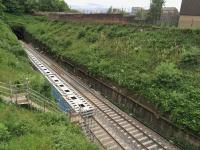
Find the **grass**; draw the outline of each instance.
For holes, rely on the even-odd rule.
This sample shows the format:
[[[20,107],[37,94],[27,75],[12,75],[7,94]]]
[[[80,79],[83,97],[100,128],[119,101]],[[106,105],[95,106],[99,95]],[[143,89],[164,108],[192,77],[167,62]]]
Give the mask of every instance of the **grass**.
[[[70,123],[68,119],[65,115],[59,114],[44,113],[31,111],[21,108],[15,106],[11,104],[6,104],[1,101],[0,102],[0,149],[17,150],[34,150],[38,149],[43,150],[49,149],[50,150],[57,150],[55,149],[64,150],[80,150],[80,146],[82,150],[97,150],[97,147],[89,142],[84,136],[81,131],[78,127]]]
[[[0,42],[0,82],[10,83],[14,84],[15,83],[25,83],[27,77],[30,81],[30,84],[32,88],[40,92],[46,96],[50,97],[50,89],[51,88],[46,88],[48,86],[49,87],[49,85],[41,74],[34,70],[30,64],[30,63],[28,59],[17,38],[12,32],[10,28],[2,21],[0,19],[0,27],[1,31]],[[45,87],[47,91],[43,91]]]
[[[120,85],[140,94],[144,96],[159,110],[161,115],[168,115],[170,120],[182,128],[189,129],[194,133],[200,135],[200,86],[199,82],[200,78],[200,30],[185,30],[173,28],[158,28],[149,26],[115,25],[91,24],[83,23],[50,21],[42,17],[22,16],[9,16],[9,21],[12,21],[20,23],[36,38],[50,47],[52,52],[55,56],[70,59],[78,63],[86,66],[92,75],[99,75],[105,78],[116,82]]]
[[[3,103],[1,99],[0,101],[0,149],[17,150],[37,150],[35,149],[44,150],[57,150],[55,149],[64,150],[80,150],[80,146],[82,150],[94,149],[98,149],[97,147],[89,142],[82,133],[79,127],[75,125],[70,123],[67,116],[59,114],[54,114],[38,112],[34,112],[8,104]],[[49,83],[45,81],[44,77],[39,73],[33,69],[24,51],[21,46],[16,37],[12,32],[10,28],[1,20],[0,21],[0,82],[11,83],[24,83],[27,76],[30,80],[30,86],[34,89],[38,91],[42,94],[48,97],[51,97],[50,92],[50,88]]]

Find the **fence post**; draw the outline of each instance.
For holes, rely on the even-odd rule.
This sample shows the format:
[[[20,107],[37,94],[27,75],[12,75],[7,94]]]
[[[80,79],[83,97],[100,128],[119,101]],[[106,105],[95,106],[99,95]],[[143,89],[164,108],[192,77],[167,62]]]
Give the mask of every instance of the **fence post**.
[[[32,105],[29,95],[29,78],[26,78],[25,90],[26,94],[26,99],[28,102],[30,110]]]
[[[44,113],[45,111],[45,99],[44,101]]]
[[[15,97],[16,101],[15,101],[17,105],[17,93],[18,91],[16,85],[14,85],[15,91]]]
[[[11,103],[12,101],[13,103],[12,95],[13,97],[13,94],[11,82],[9,82],[10,92]]]

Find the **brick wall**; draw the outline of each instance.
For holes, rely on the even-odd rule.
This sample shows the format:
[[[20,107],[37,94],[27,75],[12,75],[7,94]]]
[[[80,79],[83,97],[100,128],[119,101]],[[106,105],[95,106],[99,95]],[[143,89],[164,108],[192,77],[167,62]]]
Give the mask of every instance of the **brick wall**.
[[[88,22],[103,23],[112,23],[127,24],[135,22],[135,17],[133,16],[125,16],[122,14],[76,14],[62,13],[58,13],[40,12],[36,12],[35,15],[43,15],[47,16],[51,19],[56,20],[69,21],[67,20],[72,21]]]

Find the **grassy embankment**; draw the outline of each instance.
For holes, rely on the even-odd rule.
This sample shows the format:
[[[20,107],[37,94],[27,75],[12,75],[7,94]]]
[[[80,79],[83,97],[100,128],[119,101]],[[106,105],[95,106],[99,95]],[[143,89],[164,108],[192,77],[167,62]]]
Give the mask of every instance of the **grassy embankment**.
[[[57,114],[49,114],[38,112],[34,112],[23,109],[10,104],[5,104],[0,99],[0,149],[19,150],[34,150],[38,149],[43,150],[53,150],[57,149],[66,150],[79,150],[80,148],[84,150],[93,149],[97,149],[95,145],[91,144],[84,136],[81,132],[79,128],[74,125],[70,123],[66,116],[64,116]],[[37,72],[31,67],[27,58],[16,37],[12,32],[7,25],[0,20],[0,82],[4,82],[21,83],[25,82],[25,78],[28,77],[30,78],[30,84],[33,88],[42,93],[46,94],[46,96],[50,95],[49,88],[48,84],[46,84],[44,78]]]
[[[25,83],[27,77],[30,81],[30,84],[32,88],[49,97],[50,97],[50,87],[46,81],[43,76],[32,68],[25,53],[17,39],[10,29],[4,22],[0,20],[0,32],[1,30],[0,37],[0,82],[10,83],[14,84],[15,83]]]
[[[58,57],[68,58],[86,66],[93,75],[97,74],[116,82],[120,85],[136,92],[144,96],[153,104],[157,107],[161,114],[168,114],[170,119],[176,124],[184,128],[190,129],[196,134],[200,134],[200,71],[200,30],[186,30],[162,28],[145,27],[141,27],[117,25],[88,24],[55,22],[46,20],[45,18],[27,16],[15,17],[17,16],[10,17],[9,17],[10,20],[22,23],[26,27],[27,31],[33,34],[38,39],[49,46],[54,54]]]
[[[22,108],[17,107],[11,104],[5,104],[0,99],[0,149],[19,150],[37,150],[35,149],[42,150],[57,150],[55,149],[64,150],[81,150],[94,150],[98,148],[89,142],[84,136],[81,131],[77,126],[71,124],[68,119],[65,115],[54,114],[30,111]]]

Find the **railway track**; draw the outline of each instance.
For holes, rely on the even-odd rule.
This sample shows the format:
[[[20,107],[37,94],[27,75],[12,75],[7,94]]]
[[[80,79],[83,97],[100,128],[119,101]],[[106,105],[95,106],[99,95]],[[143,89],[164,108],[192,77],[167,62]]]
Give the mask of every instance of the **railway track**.
[[[101,143],[102,147],[106,148],[104,149],[113,150],[124,150],[123,145],[120,144],[104,127],[95,117],[92,117],[92,123],[93,121],[92,125],[91,130],[94,135],[95,135],[96,139],[98,139],[98,142]]]
[[[98,125],[97,129],[104,129],[104,133],[102,133],[105,137],[102,138],[107,139],[112,139],[110,143],[115,143],[115,146],[112,145],[114,149],[131,149],[154,150],[170,150],[177,149],[176,147],[150,130],[146,127],[120,110],[100,95],[93,91],[79,80],[75,78],[60,67],[54,62],[45,56],[40,54],[40,53],[35,51],[28,49],[37,57],[47,65],[58,74],[69,84],[74,87],[77,91],[94,105],[98,111],[98,115],[94,116],[94,121],[96,125]],[[98,138],[99,135],[95,135],[104,146],[107,150],[108,148],[105,143],[102,143],[103,140]],[[101,125],[98,120],[103,120]],[[102,126],[106,122],[108,126]],[[95,134],[95,128],[91,131]],[[115,136],[112,135],[115,134]]]

